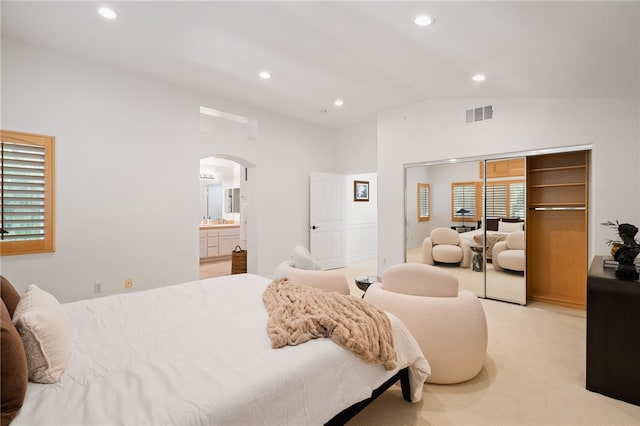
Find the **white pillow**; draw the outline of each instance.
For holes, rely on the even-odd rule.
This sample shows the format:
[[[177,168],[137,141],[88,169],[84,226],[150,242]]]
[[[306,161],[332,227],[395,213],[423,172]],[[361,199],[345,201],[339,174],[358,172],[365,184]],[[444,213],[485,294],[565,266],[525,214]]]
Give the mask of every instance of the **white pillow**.
[[[314,262],[308,250],[304,246],[298,245],[293,248],[294,266],[295,268],[309,270],[315,270]]]
[[[273,280],[277,280],[282,279],[286,277],[290,268],[294,266],[294,261],[292,260],[288,260],[290,261],[285,261],[279,264],[274,273],[272,277]]]
[[[498,232],[510,232],[523,231],[524,227],[524,222],[506,222],[500,221],[498,224]]]
[[[14,313],[13,321],[22,338],[26,353],[30,380],[41,383],[56,383],[68,367],[70,351],[71,324],[67,313],[54,296],[32,284],[31,284],[21,298]]]

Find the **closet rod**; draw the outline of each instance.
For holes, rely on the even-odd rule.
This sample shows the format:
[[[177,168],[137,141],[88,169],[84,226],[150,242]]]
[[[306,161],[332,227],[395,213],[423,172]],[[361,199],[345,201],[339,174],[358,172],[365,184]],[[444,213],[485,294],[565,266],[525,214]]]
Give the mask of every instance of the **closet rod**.
[[[575,211],[586,210],[586,207],[532,207],[528,209],[530,210],[541,211]]]

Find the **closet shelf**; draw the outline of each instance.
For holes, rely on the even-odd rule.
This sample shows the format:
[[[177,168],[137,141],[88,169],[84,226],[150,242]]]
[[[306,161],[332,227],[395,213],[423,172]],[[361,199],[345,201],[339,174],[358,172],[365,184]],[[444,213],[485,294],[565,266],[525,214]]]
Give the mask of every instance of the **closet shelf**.
[[[559,202],[557,202],[552,203],[530,203],[528,206],[529,209],[534,209],[540,207],[552,208],[555,207],[586,207],[586,203],[582,202],[563,202],[565,203]]]
[[[586,206],[560,206],[556,204],[552,205],[554,206],[549,206],[541,207],[543,206],[533,207],[529,207],[529,210],[540,211],[582,211],[586,210]]]
[[[570,183],[563,183],[545,184],[541,184],[529,185],[529,188],[543,188],[560,187],[579,186],[583,186],[587,185],[583,182],[574,182]]]
[[[569,166],[545,167],[537,168],[532,168],[528,169],[528,172],[541,172],[554,171],[569,170],[586,169],[586,165],[571,165]]]

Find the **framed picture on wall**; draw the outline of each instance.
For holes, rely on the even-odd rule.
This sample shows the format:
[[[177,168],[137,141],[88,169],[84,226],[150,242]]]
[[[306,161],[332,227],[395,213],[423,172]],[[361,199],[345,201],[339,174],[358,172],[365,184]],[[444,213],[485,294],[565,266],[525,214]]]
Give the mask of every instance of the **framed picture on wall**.
[[[369,202],[369,181],[354,181],[354,202],[362,201]]]

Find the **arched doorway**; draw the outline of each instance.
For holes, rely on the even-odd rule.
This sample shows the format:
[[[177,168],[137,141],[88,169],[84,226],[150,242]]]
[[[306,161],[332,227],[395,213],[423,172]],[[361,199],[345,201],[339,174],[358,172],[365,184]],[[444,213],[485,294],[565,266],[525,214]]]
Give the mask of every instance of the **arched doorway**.
[[[248,183],[249,169],[255,168],[253,164],[243,159],[224,155],[212,155],[200,159],[200,248],[199,252],[200,270],[200,279],[231,274],[231,253],[237,245],[246,250],[250,244],[251,231],[248,216],[250,194],[252,186]],[[255,256],[252,256],[252,261],[248,263],[248,269],[255,264]]]

